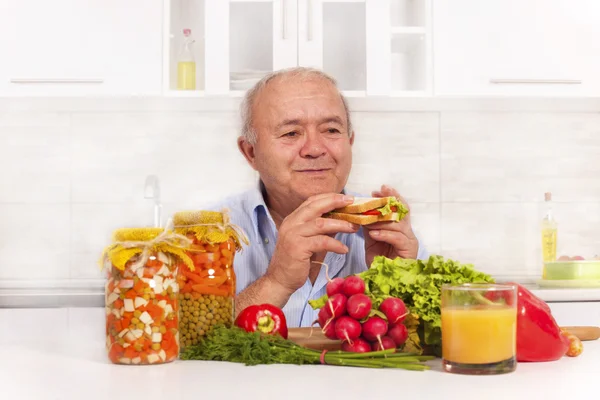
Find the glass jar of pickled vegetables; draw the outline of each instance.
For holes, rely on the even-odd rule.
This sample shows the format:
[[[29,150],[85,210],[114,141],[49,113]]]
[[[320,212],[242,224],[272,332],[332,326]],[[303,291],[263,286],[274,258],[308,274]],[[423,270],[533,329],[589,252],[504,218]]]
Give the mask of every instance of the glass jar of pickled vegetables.
[[[235,253],[241,250],[243,243],[248,245],[248,240],[240,228],[230,223],[227,212],[201,211],[187,211],[174,214],[175,232],[193,241],[186,254],[193,260],[193,268],[182,264],[178,270],[178,281],[180,288],[180,318],[181,348],[196,344],[216,325],[232,326],[234,319],[234,299],[236,292],[236,279],[233,266]]]
[[[112,244],[104,251],[101,262],[107,274],[105,290],[106,325],[106,345],[110,361],[117,364],[157,364],[171,362],[179,356],[180,342],[178,324],[179,301],[178,297],[177,270],[181,264],[193,266],[192,261],[183,251],[192,243],[187,238],[161,228],[123,228],[114,232]]]

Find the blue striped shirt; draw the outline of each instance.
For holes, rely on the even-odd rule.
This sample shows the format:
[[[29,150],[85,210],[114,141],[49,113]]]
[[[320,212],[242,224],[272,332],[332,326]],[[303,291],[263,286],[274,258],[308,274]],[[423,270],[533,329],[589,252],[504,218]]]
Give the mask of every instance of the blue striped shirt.
[[[236,289],[237,295],[255,281],[266,273],[269,264],[274,251],[278,234],[276,226],[265,203],[262,191],[262,186],[259,182],[256,188],[229,198],[211,209],[218,211],[224,208],[228,209],[232,224],[238,225],[248,237],[250,245],[244,246],[243,251],[235,254],[234,265],[237,284]],[[318,310],[313,310],[307,300],[316,299],[326,294],[326,268],[322,267],[313,285],[308,278],[303,286],[294,292],[283,309],[289,327],[309,327],[317,318]],[[323,262],[328,265],[328,274],[330,278],[343,277],[361,272],[367,269],[365,258],[364,237],[362,227],[356,234],[338,233],[335,238],[345,244],[350,251],[344,255],[328,252]],[[424,259],[428,257],[426,250],[419,239],[418,259]]]

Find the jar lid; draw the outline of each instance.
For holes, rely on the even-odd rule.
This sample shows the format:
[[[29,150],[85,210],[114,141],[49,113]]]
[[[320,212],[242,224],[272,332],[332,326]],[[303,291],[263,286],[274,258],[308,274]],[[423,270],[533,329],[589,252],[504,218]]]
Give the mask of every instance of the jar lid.
[[[177,212],[173,217],[175,232],[184,235],[192,232],[199,242],[206,242],[210,244],[225,242],[231,238],[236,242],[236,251],[241,250],[241,244],[249,244],[247,237],[241,228],[230,221],[229,214],[227,210],[221,212],[201,210],[185,211]]]

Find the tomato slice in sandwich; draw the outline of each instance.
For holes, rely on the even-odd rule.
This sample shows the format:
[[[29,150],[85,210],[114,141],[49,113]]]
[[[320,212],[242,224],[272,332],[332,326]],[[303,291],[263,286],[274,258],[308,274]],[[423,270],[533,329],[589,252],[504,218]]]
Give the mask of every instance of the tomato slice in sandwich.
[[[362,215],[381,215],[381,213],[379,210],[375,209],[371,210],[369,210],[362,213]],[[397,208],[398,207],[395,206],[391,207],[392,212],[397,212]]]
[[[381,215],[381,212],[376,209],[374,209],[372,210],[366,211],[361,214],[363,215]]]

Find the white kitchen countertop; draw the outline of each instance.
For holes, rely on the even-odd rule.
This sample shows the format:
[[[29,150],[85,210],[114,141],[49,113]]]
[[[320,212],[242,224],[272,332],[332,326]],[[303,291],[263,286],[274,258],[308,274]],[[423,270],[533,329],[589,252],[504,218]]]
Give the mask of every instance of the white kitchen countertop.
[[[104,312],[102,308],[47,308],[43,309],[0,309],[0,398],[9,400],[24,399],[72,399],[76,400],[111,399],[175,400],[180,399],[299,399],[314,398],[371,400],[376,399],[425,398],[438,399],[523,399],[540,397],[545,399],[596,398],[597,378],[600,374],[600,341],[584,342],[584,353],[576,358],[564,358],[556,362],[519,364],[515,373],[493,376],[464,376],[445,373],[439,369],[439,359],[432,362],[433,369],[425,372],[394,370],[381,370],[328,366],[303,366],[275,365],[248,367],[238,364],[220,362],[176,361],[170,364],[150,366],[123,366],[111,364],[107,359],[104,344]],[[558,310],[580,325],[599,325],[600,321],[598,314],[591,316],[587,310],[577,317],[575,309]]]

